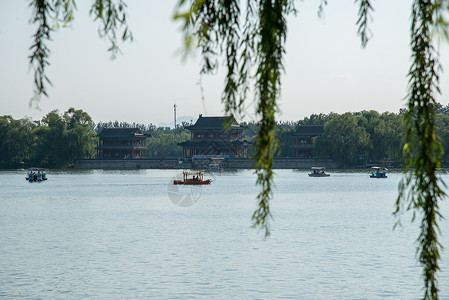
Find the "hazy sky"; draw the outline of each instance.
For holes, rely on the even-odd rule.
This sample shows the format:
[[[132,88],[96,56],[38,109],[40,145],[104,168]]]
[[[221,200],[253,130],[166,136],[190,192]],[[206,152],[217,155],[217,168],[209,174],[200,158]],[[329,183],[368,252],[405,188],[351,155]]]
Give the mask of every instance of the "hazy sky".
[[[29,101],[33,94],[33,72],[29,70],[28,61],[29,50],[36,27],[29,22],[31,12],[25,0],[0,0],[0,115],[12,115],[15,119],[27,116],[37,120],[55,108],[63,112],[70,107],[83,110],[90,114],[95,122],[115,120],[148,124],[173,121],[173,103],[177,104],[178,116],[223,115],[223,106],[220,100],[223,87],[223,67],[217,75],[202,78],[203,93],[199,84],[199,53],[185,62],[178,53],[182,45],[181,24],[172,20],[176,1],[128,0],[128,21],[135,38],[135,42],[120,45],[123,53],[112,61],[107,50],[109,44],[98,37],[97,26],[88,15],[90,1],[77,1],[77,10],[72,27],[59,30],[49,44],[51,50],[50,65],[47,72],[54,85],[48,89],[49,98],[43,98],[38,109],[29,107]],[[314,0],[297,1],[298,16],[290,18],[281,97],[279,119],[296,121],[314,113],[321,113],[371,110],[397,112],[405,103],[410,53],[409,46],[410,0],[383,0],[373,1],[375,9],[371,29],[374,35],[366,49],[362,49],[356,32],[357,8],[353,0],[329,0],[322,19],[317,17],[317,9],[320,1]],[[446,72],[441,78],[442,95],[437,100],[445,105],[449,103],[449,77]],[[443,45],[441,51],[444,70],[449,71],[449,46]],[[254,120],[253,97],[249,96],[247,107],[247,120]]]

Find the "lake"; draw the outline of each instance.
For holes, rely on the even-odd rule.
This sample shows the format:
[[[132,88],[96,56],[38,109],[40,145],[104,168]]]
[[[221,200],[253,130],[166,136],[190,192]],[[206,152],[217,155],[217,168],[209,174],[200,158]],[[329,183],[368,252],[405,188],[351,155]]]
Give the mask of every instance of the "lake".
[[[0,177],[0,298],[45,299],[140,299],[144,298],[165,299],[420,299],[422,295],[421,268],[414,257],[420,221],[410,222],[411,214],[401,216],[403,227],[392,229],[397,219],[392,215],[401,173],[389,173],[388,179],[369,179],[369,172],[331,171],[328,178],[309,178],[306,170],[276,170],[270,237],[264,239],[264,232],[251,227],[251,216],[256,206],[256,197],[259,190],[251,170],[205,173],[205,177],[215,181],[209,186],[173,186],[172,181],[181,175],[181,170],[85,171],[49,171],[46,183],[28,183],[25,179],[26,171],[1,171]],[[447,219],[441,221],[443,252],[439,277],[440,299],[449,299],[449,228]],[[449,219],[449,205],[447,200],[441,204],[441,212]]]

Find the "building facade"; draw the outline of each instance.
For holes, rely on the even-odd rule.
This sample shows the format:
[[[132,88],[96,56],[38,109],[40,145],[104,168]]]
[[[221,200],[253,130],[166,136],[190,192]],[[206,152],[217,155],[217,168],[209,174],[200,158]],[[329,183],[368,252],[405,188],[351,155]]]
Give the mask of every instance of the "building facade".
[[[99,142],[97,148],[97,159],[133,159],[146,158],[147,156],[146,138],[150,136],[143,133],[137,128],[103,128],[99,135]]]
[[[185,128],[191,132],[191,140],[177,144],[183,148],[183,158],[190,158],[201,155],[204,156],[225,156],[239,158],[249,157],[251,153],[251,143],[243,139],[243,129],[236,121],[233,117],[203,117],[201,114],[195,124]]]
[[[290,145],[291,152],[291,156],[297,158],[314,158],[313,152],[313,148],[314,138],[323,134],[323,125],[299,125],[291,135],[291,147]]]

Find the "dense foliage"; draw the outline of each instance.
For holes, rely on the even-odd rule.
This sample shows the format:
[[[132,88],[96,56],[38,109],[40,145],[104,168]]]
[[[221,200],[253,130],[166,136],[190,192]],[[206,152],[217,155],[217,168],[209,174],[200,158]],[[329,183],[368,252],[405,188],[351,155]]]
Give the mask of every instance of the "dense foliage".
[[[56,110],[49,113],[39,121],[32,121],[26,118],[15,120],[10,116],[0,116],[0,168],[11,168],[35,166],[57,168],[63,168],[72,166],[77,159],[84,158],[89,158],[93,156],[96,144],[96,134],[93,130],[93,122],[90,116],[83,111],[71,108],[62,115]]]
[[[172,129],[167,127],[159,127],[150,132],[151,137],[148,141],[148,153],[150,157],[182,157],[182,147],[178,146],[177,144],[185,141],[190,139],[190,132],[181,126],[176,129]]]
[[[0,116],[0,168],[13,168],[21,166],[29,162],[29,158],[31,157],[34,140],[32,133],[37,125],[29,119],[25,118],[18,120],[13,119],[12,116]]]
[[[182,157],[182,148],[177,144],[190,139],[190,133],[185,127],[192,124],[183,123],[175,129],[167,127],[158,127],[152,124],[146,124],[111,121],[94,124],[87,113],[71,108],[61,116],[56,110],[49,113],[40,121],[32,121],[26,118],[16,120],[9,116],[0,116],[0,168],[15,168],[27,165],[42,165],[50,167],[71,167],[76,159],[94,158],[96,145],[98,140],[97,135],[104,128],[138,128],[151,136],[147,139],[148,157]],[[291,157],[292,134],[298,125],[324,125],[324,132],[322,136],[315,138],[314,149],[315,156],[323,160],[331,159],[346,167],[358,166],[387,161],[400,165],[404,163],[402,150],[405,142],[403,118],[404,110],[397,114],[388,112],[380,114],[376,110],[339,114],[315,114],[295,122],[289,121],[275,122],[275,139],[278,145],[275,157]],[[436,112],[436,127],[443,143],[444,149],[449,149],[449,106],[437,105]],[[243,139],[253,142],[256,137],[260,127],[257,122],[243,122]],[[443,161],[449,161],[449,151],[443,155]]]
[[[317,155],[322,158],[331,158],[338,161],[342,165],[348,166],[361,164],[371,161],[377,162],[381,160],[399,162],[402,160],[402,149],[404,144],[403,129],[403,120],[402,115],[391,113],[386,113],[380,114],[375,111],[365,111],[357,113],[331,114],[324,123],[324,131],[322,136],[316,138],[314,148]]]

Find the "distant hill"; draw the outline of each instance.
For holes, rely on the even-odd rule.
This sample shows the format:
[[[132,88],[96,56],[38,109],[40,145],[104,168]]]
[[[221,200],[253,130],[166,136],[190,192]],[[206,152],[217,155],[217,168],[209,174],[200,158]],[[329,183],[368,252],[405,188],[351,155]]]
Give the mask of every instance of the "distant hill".
[[[183,121],[184,122],[190,123],[194,124],[195,123],[197,119],[196,117],[188,116],[182,116],[178,118],[177,119],[177,125],[181,125]],[[167,127],[174,128],[174,121],[168,123],[164,122],[161,122],[157,124],[157,127]]]

